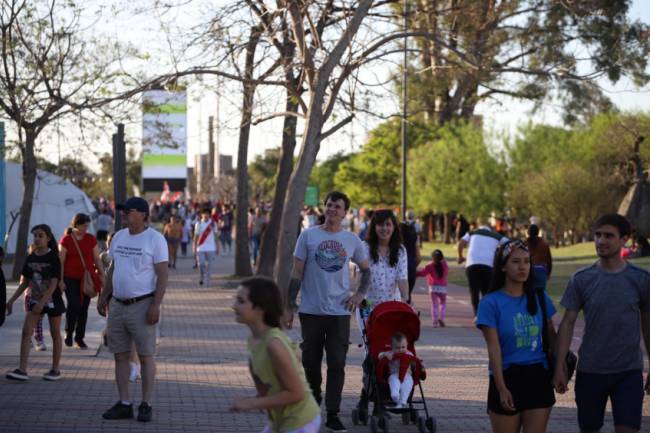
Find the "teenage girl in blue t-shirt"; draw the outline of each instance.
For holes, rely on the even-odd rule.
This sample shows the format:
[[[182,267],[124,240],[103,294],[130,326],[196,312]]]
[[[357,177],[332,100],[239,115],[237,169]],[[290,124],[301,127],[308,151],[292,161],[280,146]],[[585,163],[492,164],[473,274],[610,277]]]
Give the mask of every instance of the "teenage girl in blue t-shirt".
[[[495,254],[493,277],[488,295],[480,301],[475,325],[482,330],[488,348],[490,371],[488,399],[488,411],[494,433],[519,433],[545,432],[551,409],[555,402],[551,373],[543,347],[542,336],[543,317],[539,301],[533,285],[530,254],[525,244],[517,239],[502,245]],[[553,347],[555,333],[551,318],[555,312],[552,302],[544,293],[547,312],[547,326],[549,338],[549,347]]]

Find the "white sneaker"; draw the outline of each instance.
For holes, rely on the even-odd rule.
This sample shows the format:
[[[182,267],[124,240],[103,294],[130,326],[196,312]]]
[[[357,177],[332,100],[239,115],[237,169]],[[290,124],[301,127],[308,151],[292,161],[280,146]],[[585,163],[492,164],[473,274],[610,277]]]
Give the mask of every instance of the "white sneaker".
[[[404,408],[404,405],[400,403],[399,403],[395,405],[395,409],[400,409]]]
[[[130,371],[129,381],[131,382],[135,382],[139,379],[141,379],[140,368],[139,364],[130,362],[131,368],[131,373]]]
[[[46,351],[47,349],[47,348],[43,341],[40,341],[36,340],[35,343],[35,347],[36,351]]]

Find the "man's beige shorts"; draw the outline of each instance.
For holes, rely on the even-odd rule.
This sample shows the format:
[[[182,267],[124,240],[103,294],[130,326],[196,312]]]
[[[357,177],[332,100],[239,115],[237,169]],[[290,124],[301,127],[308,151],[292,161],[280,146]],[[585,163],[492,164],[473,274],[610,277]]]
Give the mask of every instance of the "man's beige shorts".
[[[153,301],[153,296],[130,305],[124,305],[118,302],[114,299],[111,299],[109,309],[107,324],[107,330],[108,348],[111,353],[119,353],[130,352],[132,343],[134,342],[139,355],[150,356],[155,354],[156,346],[156,331],[157,325],[149,325],[146,321],[147,312]]]

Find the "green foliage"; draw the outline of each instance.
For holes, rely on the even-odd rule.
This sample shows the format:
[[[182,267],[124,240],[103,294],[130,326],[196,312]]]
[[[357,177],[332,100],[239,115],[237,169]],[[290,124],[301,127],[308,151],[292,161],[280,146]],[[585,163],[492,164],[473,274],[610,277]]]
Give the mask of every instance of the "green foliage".
[[[616,83],[622,76],[627,76],[638,86],[645,85],[650,78],[647,69],[650,34],[648,25],[631,19],[629,12],[631,0],[575,0],[570,2],[553,0],[505,0],[497,2],[469,0],[440,1],[434,2],[409,0],[411,30],[428,32],[432,37],[412,38],[419,50],[417,55],[411,54],[409,72],[409,111],[420,115],[429,122],[443,124],[457,119],[472,120],[476,105],[487,98],[503,95],[540,102],[549,97],[557,98],[563,103],[566,124],[587,123],[598,113],[611,111],[613,105],[593,81],[597,77]],[[398,18],[402,16],[402,1],[392,4]]]
[[[353,202],[362,206],[377,207],[381,206],[392,207],[399,206],[401,199],[401,122],[398,118],[381,124],[371,131],[370,136],[360,152],[351,156],[348,160],[341,164],[334,177],[334,187],[347,193]],[[436,130],[428,125],[420,122],[409,122],[407,130],[407,141],[409,149],[417,148],[430,139],[436,134]]]
[[[409,152],[409,202],[413,208],[422,213],[460,211],[470,217],[485,216],[496,210],[504,210],[504,201],[506,166],[490,154],[484,140],[482,131],[471,125],[465,124],[449,124],[436,130],[436,137],[428,143]]]
[[[353,156],[353,154],[346,154],[340,151],[331,156],[327,159],[314,167],[310,175],[309,184],[317,186],[320,194],[322,197],[329,192],[335,190],[335,176],[342,164],[350,160]]]
[[[551,228],[560,233],[571,229],[574,235],[588,232],[591,222],[600,213],[616,211],[635,174],[631,158],[637,137],[650,135],[650,115],[637,113],[619,114],[608,113],[595,116],[588,124],[572,129],[565,129],[530,124],[520,129],[518,138],[507,149],[509,166],[508,196],[510,204],[519,216],[537,215]],[[650,145],[641,146],[641,156],[647,165],[650,160]]]
[[[271,200],[273,195],[276,181],[278,164],[281,153],[281,147],[267,149],[263,155],[257,155],[253,161],[248,165],[249,185],[250,194],[256,201],[261,200],[266,201]]]

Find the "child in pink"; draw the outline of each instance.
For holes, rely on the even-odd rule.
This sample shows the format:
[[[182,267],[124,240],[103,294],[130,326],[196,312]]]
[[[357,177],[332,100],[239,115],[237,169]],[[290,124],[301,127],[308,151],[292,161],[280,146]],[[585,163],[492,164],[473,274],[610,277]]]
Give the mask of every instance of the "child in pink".
[[[445,327],[445,317],[446,309],[448,266],[441,250],[436,249],[432,254],[433,261],[429,263],[421,270],[417,271],[417,277],[426,277],[432,304],[432,318],[434,327]]]

